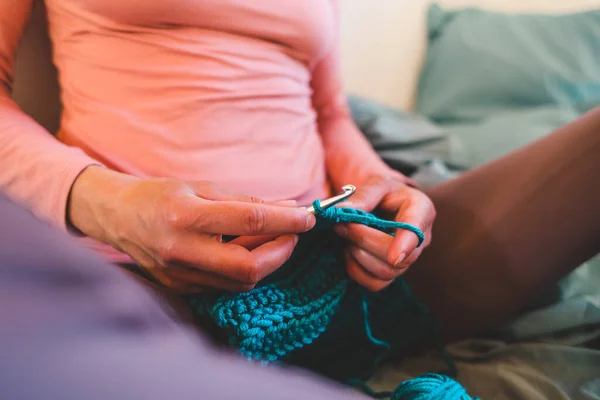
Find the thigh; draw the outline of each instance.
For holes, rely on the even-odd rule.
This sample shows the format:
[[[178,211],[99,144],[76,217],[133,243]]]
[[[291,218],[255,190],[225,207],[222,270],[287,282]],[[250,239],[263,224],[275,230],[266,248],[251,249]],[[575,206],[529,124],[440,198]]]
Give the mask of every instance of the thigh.
[[[271,368],[260,368],[228,352],[220,351],[202,336],[170,318],[163,311],[160,299],[179,300],[140,278],[135,282],[113,265],[107,264],[75,245],[67,236],[53,230],[7,200],[0,195],[0,312],[0,393],[2,398],[29,399],[83,399],[90,400],[167,399],[240,399],[244,398],[269,399],[359,399],[364,397],[330,382],[325,382],[303,372]],[[155,299],[147,294],[150,287]]]
[[[429,194],[436,205],[438,217],[434,226],[432,244],[406,275],[414,290],[441,322],[447,333],[453,335],[473,334],[502,322],[520,310],[543,290],[600,250],[600,185],[596,184],[600,168],[600,107],[542,139],[504,157],[465,174],[457,179],[430,189]]]

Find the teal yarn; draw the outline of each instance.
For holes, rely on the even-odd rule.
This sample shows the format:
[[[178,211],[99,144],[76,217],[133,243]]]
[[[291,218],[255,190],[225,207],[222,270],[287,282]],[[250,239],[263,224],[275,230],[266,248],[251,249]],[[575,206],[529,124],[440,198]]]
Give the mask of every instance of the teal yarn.
[[[321,218],[334,223],[355,223],[364,225],[392,234],[392,230],[402,229],[412,231],[418,238],[418,247],[420,247],[425,238],[423,232],[418,228],[410,224],[396,221],[390,221],[381,219],[370,213],[358,209],[337,207],[333,207],[326,209],[321,208],[319,200],[314,200],[313,205],[317,217]]]
[[[213,295],[193,296],[189,298],[190,304],[202,316],[208,317],[226,335],[228,344],[234,347],[243,355],[252,360],[271,362],[283,359],[289,354],[310,344],[326,330],[347,289],[346,282],[342,277],[342,271],[338,271],[339,260],[335,254],[318,251],[314,254],[308,253],[306,241],[298,244],[297,250],[302,248],[280,270],[250,292]],[[307,253],[307,257],[297,257],[299,253]]]
[[[393,392],[375,392],[364,382],[355,380],[348,382],[352,385],[357,387],[365,392],[375,398],[388,398],[394,400],[477,400],[468,395],[464,387],[455,380],[444,374],[434,373],[427,373],[401,383]],[[371,332],[367,302],[363,299],[363,310],[365,322],[365,330],[370,341],[374,344],[389,350],[391,347],[389,343],[374,337]],[[449,364],[454,365],[450,359]],[[376,361],[376,365],[381,364]],[[441,351],[442,355],[446,353]]]
[[[249,292],[188,295],[186,299],[209,331],[213,331],[217,339],[232,347],[249,360],[265,364],[278,363],[306,368],[341,382],[362,381],[368,378],[380,364],[388,359],[400,357],[415,347],[437,340],[435,329],[425,307],[416,299],[403,279],[398,277],[387,289],[377,293],[367,292],[347,276],[343,251],[346,242],[331,231],[332,226],[337,223],[356,223],[365,225],[393,235],[395,229],[412,231],[419,238],[419,246],[424,240],[424,234],[416,227],[400,222],[383,220],[370,213],[350,208],[335,207],[324,210],[316,200],[313,204],[318,223],[312,231],[302,235],[291,258],[278,270]],[[424,381],[408,381],[386,396],[394,400],[419,399],[428,397],[397,397],[418,390],[434,390],[433,380],[429,377]],[[451,388],[450,381],[439,379],[440,387]],[[434,397],[461,400],[465,397]],[[454,395],[459,392],[443,389]]]
[[[428,373],[402,383],[391,393],[390,400],[427,400],[431,399],[444,400],[473,400],[473,398],[467,394],[466,390],[456,381],[445,375],[432,373]]]
[[[480,399],[471,397],[459,383],[446,375],[435,373],[427,373],[404,382],[391,392],[375,392],[365,384],[361,382],[356,382],[356,385],[360,387],[365,393],[374,398],[380,399],[385,398],[392,400],[478,400]]]

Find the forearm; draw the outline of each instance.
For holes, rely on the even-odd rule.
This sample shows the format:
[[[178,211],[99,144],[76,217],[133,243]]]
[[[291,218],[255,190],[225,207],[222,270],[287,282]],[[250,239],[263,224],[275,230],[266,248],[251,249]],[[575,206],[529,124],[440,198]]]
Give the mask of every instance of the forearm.
[[[326,158],[326,167],[330,181],[336,187],[349,183],[359,185],[371,176],[387,176],[409,181],[406,177],[399,172],[392,169],[381,159],[364,136],[358,129],[349,116],[338,116],[320,122],[319,127],[322,137]]]
[[[79,149],[67,146],[60,142],[27,115],[13,102],[5,91],[0,89],[0,189],[14,200],[26,206],[40,218],[64,229],[66,225],[66,206],[71,185],[84,168],[90,165],[99,163]]]

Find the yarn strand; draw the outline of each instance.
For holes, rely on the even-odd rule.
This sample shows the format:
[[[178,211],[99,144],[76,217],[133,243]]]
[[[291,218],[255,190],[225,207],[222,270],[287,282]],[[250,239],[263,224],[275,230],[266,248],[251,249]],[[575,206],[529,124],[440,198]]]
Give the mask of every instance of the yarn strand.
[[[358,388],[370,396],[376,399],[407,400],[479,400],[471,398],[460,384],[448,376],[443,374],[435,373],[427,373],[407,381],[403,382],[391,392],[387,391],[377,392],[372,389],[367,383],[359,380],[352,380],[348,382]],[[387,351],[391,349],[391,345],[387,342],[374,337],[369,323],[368,312],[368,303],[365,297],[362,302],[364,317],[365,331],[370,342],[378,346],[383,347]],[[379,365],[385,354],[377,358],[375,365]]]
[[[314,200],[313,205],[316,216],[335,223],[357,223],[389,233],[393,235],[393,230],[401,229],[413,232],[418,238],[418,243],[417,247],[420,247],[425,239],[424,234],[419,228],[413,225],[397,221],[390,221],[381,219],[370,213],[358,209],[339,207],[332,207],[325,209],[321,206],[319,200]]]
[[[424,242],[425,236],[417,226],[397,221],[387,221],[362,210],[340,207],[323,208],[317,199],[313,204],[318,223],[314,233],[308,233],[299,242],[291,258],[281,268],[248,292],[191,295],[186,298],[198,315],[211,321],[230,345],[250,360],[263,364],[276,363],[288,363],[306,353],[304,360],[313,360],[320,349],[329,352],[329,358],[318,359],[313,369],[331,366],[341,374],[337,379],[350,383],[374,398],[388,398],[392,400],[473,400],[458,382],[443,374],[429,373],[404,382],[390,392],[375,392],[362,380],[347,380],[359,376],[366,377],[365,372],[372,372],[395,351],[423,338],[425,334],[435,334],[435,330],[424,322],[429,318],[424,307],[414,296],[402,278],[396,279],[383,295],[366,292],[348,277],[342,255],[344,241],[329,231],[332,225],[339,223],[353,223],[365,225],[392,235],[400,229],[412,232],[418,237],[418,247]],[[352,361],[344,359],[345,352],[336,352],[335,341],[350,341],[354,349],[361,350],[361,357],[354,353]],[[391,330],[403,319],[412,324],[412,330],[405,326],[400,332]],[[361,339],[364,343],[363,349],[359,348]],[[362,322],[359,315],[362,307]]]

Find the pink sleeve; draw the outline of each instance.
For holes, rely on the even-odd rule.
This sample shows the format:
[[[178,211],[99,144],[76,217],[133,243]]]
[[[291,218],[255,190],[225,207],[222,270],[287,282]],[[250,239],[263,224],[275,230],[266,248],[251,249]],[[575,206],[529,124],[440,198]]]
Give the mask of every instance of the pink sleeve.
[[[330,0],[331,8],[331,12],[333,13],[332,42],[327,53],[318,63],[312,71],[312,79],[311,84],[313,91],[313,105],[317,113],[320,125],[328,120],[339,118],[348,118],[350,114],[347,104],[347,101],[341,81],[339,47],[340,42],[339,33],[339,9],[338,0]]]
[[[380,175],[399,178],[407,184],[414,185],[409,178],[387,166],[376,153],[366,138],[359,130],[352,119],[341,78],[339,47],[339,9],[338,0],[330,0],[334,23],[333,43],[327,55],[317,64],[312,72],[312,80],[311,85],[313,92],[312,102],[317,114],[319,131],[322,137],[326,155],[328,174],[335,179],[337,175],[341,181],[348,181],[359,182],[370,175]]]
[[[40,218],[48,221],[61,228],[66,229],[66,208],[69,191],[78,174],[89,165],[98,163],[78,149],[65,146],[21,110],[10,97],[15,53],[32,8],[32,0],[0,0],[0,190],[10,198],[28,208]]]

